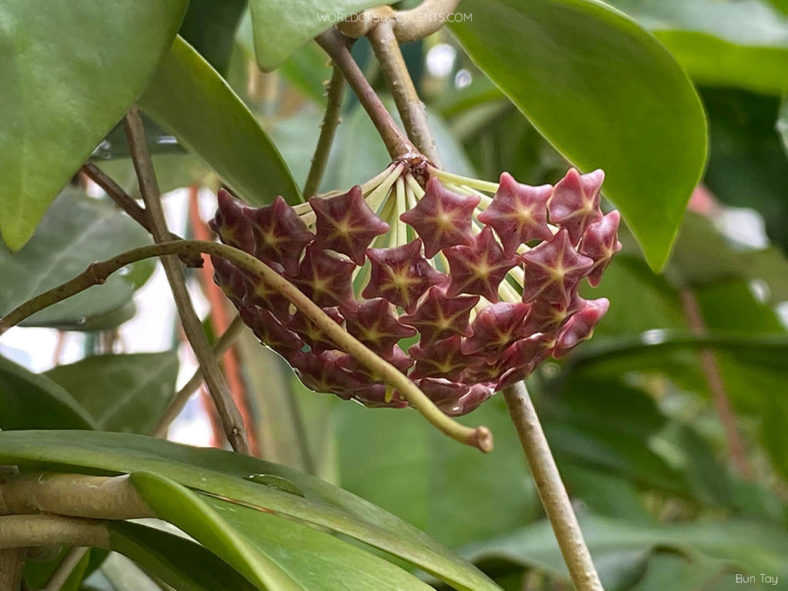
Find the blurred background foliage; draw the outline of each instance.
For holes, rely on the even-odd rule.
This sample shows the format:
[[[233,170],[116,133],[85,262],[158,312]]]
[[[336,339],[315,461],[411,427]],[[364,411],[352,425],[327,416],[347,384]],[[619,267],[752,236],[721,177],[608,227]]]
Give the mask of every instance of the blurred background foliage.
[[[788,102],[788,10],[781,0],[616,0],[611,3],[652,31],[685,67],[698,87],[709,121],[709,162],[684,218],[670,261],[662,274],[652,272],[630,234],[594,296],[610,298],[610,310],[593,339],[564,360],[544,364],[528,382],[607,590],[733,590],[736,573],[767,573],[788,581],[788,266]],[[497,396],[471,416],[472,423],[490,425],[496,436],[496,451],[487,457],[444,438],[413,412],[369,409],[307,391],[278,357],[244,333],[235,352],[263,458],[315,474],[391,511],[478,564],[505,589],[569,589],[563,562],[537,498],[502,400]],[[135,314],[134,293],[149,278],[152,268],[140,263],[128,273],[30,319],[28,325],[87,333],[85,359],[36,376],[4,360],[0,366],[1,428],[91,428],[146,433],[175,394],[177,359],[174,353],[122,354],[111,337]],[[494,181],[503,170],[532,185],[556,181],[569,165],[465,54],[449,30],[403,48],[411,72],[426,104],[445,169]],[[275,71],[265,74],[255,66],[251,18],[245,1],[192,0],[180,33],[225,79],[271,136],[300,187],[317,139],[328,69],[324,54],[311,42],[300,48]],[[0,310],[74,274],[94,258],[147,242],[145,232],[75,186],[64,191],[18,258],[0,250],[0,277],[19,277],[0,288]],[[375,176],[389,161],[384,146],[349,92],[322,190],[345,188]],[[212,139],[191,135],[181,144],[164,128],[168,114],[152,108],[147,133],[164,190],[194,185],[218,187],[202,147]],[[134,192],[134,177],[121,127],[114,129],[94,151],[94,160]],[[89,581],[98,588],[135,588],[128,565],[114,555]],[[383,96],[387,92],[366,41],[355,45],[353,53]],[[243,160],[245,143],[221,145]],[[101,395],[102,381],[120,389],[112,399]],[[32,399],[39,409],[34,418],[21,410]],[[51,251],[63,254],[55,262],[36,264]],[[10,392],[24,392],[28,402],[13,399]],[[77,239],[90,248],[68,248]]]

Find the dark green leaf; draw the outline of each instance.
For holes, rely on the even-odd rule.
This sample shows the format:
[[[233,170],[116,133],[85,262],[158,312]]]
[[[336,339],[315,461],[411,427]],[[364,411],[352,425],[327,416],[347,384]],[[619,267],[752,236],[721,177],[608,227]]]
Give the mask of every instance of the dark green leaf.
[[[65,3],[53,3],[47,0],[10,0],[0,4],[0,77],[3,81],[3,94],[0,111],[0,176],[4,180],[0,201],[0,231],[11,250],[18,250],[29,240],[47,208],[99,142],[123,115],[127,107],[142,91],[157,62],[170,46],[186,7],[186,0],[141,0],[134,2],[100,2],[81,0]]]
[[[127,522],[115,522],[110,527],[110,544],[112,549],[128,557],[145,569],[179,591],[214,591],[218,589],[230,589],[234,591],[251,591],[254,587],[231,567],[209,551],[196,543],[166,532],[141,525]]]
[[[253,204],[260,205],[270,202],[279,194],[292,203],[300,201],[300,192],[275,146],[254,116],[216,71],[184,40],[178,36],[169,53],[162,60],[140,101],[140,107],[158,123],[174,134],[185,147],[202,158],[240,197]]]
[[[382,4],[391,4],[393,0],[250,0],[257,62],[262,69],[268,71],[275,69],[300,47],[319,34],[351,14]]]
[[[150,432],[175,393],[175,382],[178,370],[178,359],[174,351],[159,353],[92,356],[72,364],[59,366],[49,371],[46,375],[67,390],[92,417],[100,430],[145,433]]]
[[[451,25],[471,57],[561,153],[583,170],[601,168],[606,171],[605,193],[619,208],[638,239],[652,268],[659,269],[664,265],[688,199],[702,172],[706,153],[705,120],[701,104],[687,76],[658,42],[633,22],[602,3],[585,0],[465,0],[463,10],[473,14],[473,21]]]
[[[20,251],[13,254],[0,244],[0,275],[3,279],[0,289],[0,314],[5,314],[28,299],[72,278],[86,269],[90,263],[148,243],[150,239],[147,232],[112,205],[89,198],[76,189],[66,189],[47,213],[31,241]],[[134,291],[153,271],[154,263],[146,262],[129,267],[127,274],[118,273],[109,278],[104,285],[94,286],[79,294],[42,311],[25,321],[25,326],[44,326],[75,330],[84,329],[90,319],[116,312],[130,302]],[[127,320],[122,313],[116,320]],[[110,324],[105,316],[104,325]]]
[[[206,59],[219,73],[225,74],[234,45],[236,31],[246,7],[246,0],[224,0],[220,2],[213,0],[190,0],[189,6],[180,29],[180,35]]]
[[[94,428],[93,420],[66,391],[53,381],[44,376],[34,374],[5,358],[0,356],[0,429],[77,429]]]
[[[657,2],[648,0],[610,0],[611,4],[633,16],[643,25],[653,31],[694,79],[700,83],[724,86],[736,86],[756,91],[780,95],[788,91],[788,20],[764,1],[754,0],[720,2],[716,0],[661,0]]]
[[[329,534],[281,517],[195,493],[171,480],[154,474],[142,472],[131,474],[132,483],[159,517],[175,525],[218,555],[261,589],[303,590],[366,589],[430,589],[426,585],[405,571],[357,547],[335,538]]]
[[[457,558],[422,532],[389,513],[350,493],[292,469],[217,449],[193,448],[153,438],[119,433],[52,431],[0,431],[0,461],[6,463],[56,466],[60,469],[100,471],[107,473],[125,473],[148,471],[173,479],[181,484],[256,508],[268,510],[315,524],[355,538],[408,561],[461,589],[493,589],[492,583],[481,573],[465,562]],[[304,493],[304,497],[251,481],[246,477],[258,474],[271,474],[289,480]]]
[[[780,135],[786,155],[788,155],[788,99],[784,99],[782,103],[777,124],[777,130]]]

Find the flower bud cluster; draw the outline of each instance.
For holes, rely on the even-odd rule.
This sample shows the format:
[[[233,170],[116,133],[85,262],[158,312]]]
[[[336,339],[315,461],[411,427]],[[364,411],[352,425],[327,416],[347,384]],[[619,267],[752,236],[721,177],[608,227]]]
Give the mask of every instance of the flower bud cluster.
[[[459,416],[472,410],[497,391],[526,377],[548,356],[559,358],[588,337],[609,306],[607,299],[585,300],[577,293],[581,279],[596,287],[612,256],[622,247],[616,238],[620,217],[616,210],[604,216],[599,207],[602,170],[582,175],[572,168],[558,184],[535,187],[519,183],[505,172],[497,186],[431,169],[425,192],[401,166],[393,166],[369,187],[355,187],[345,194],[309,199],[309,204],[291,207],[279,196],[270,207],[251,209],[220,190],[218,211],[211,225],[222,241],[254,255],[296,285],[336,323],[406,375],[446,413]],[[214,258],[215,278],[260,340],[285,358],[308,388],[375,406],[406,407],[404,398],[344,351],[284,298],[258,279],[223,259]]]

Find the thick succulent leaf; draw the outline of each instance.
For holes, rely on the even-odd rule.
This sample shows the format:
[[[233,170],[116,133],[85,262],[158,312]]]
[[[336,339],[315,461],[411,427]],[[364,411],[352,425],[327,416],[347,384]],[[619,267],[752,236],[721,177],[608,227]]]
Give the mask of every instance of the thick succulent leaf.
[[[748,573],[769,573],[782,579],[788,575],[788,567],[784,559],[788,549],[788,536],[785,531],[769,524],[738,521],[701,521],[683,524],[637,524],[590,515],[580,516],[580,524],[592,555],[603,574],[603,566],[628,555],[630,560],[638,555],[648,554],[658,548],[666,548],[687,556],[692,560],[711,560],[724,562],[735,569],[742,569]],[[563,578],[567,578],[567,572],[549,523],[541,522],[504,535],[496,539],[468,547],[463,554],[476,561],[495,559],[538,568]],[[622,588],[609,585],[610,581],[604,588]]]
[[[9,0],[0,5],[0,71],[3,82],[3,94],[0,103],[0,175],[3,179],[3,189],[0,193],[0,231],[10,249],[18,250],[29,240],[47,208],[99,142],[123,115],[130,103],[140,94],[159,60],[171,44],[186,8],[186,0],[141,0],[137,2],[98,2],[83,0],[65,3],[53,3],[47,0]]]
[[[189,7],[184,18],[179,34],[193,47],[222,75],[226,73],[235,42],[235,35],[240,21],[246,9],[246,0],[226,0],[219,2],[212,0],[190,0]]]
[[[351,14],[382,4],[392,4],[393,0],[250,0],[256,56],[259,66],[266,71],[275,69],[299,48],[311,39]]]
[[[473,22],[455,23],[451,27],[477,65],[500,87],[537,128],[568,159],[586,172],[599,167],[606,171],[605,194],[617,205],[635,234],[653,269],[661,269],[666,261],[687,202],[702,172],[706,154],[706,134],[705,119],[700,101],[687,76],[663,46],[627,17],[596,0],[466,0],[461,7],[473,15]]]
[[[610,4],[631,15],[658,37],[697,82],[722,86],[737,86],[759,92],[781,95],[788,91],[788,19],[763,0],[748,0],[733,2],[721,2],[714,0],[661,0],[657,2],[646,0],[610,0]]]
[[[24,368],[0,356],[0,429],[88,429],[96,427],[94,422],[87,412],[76,402],[72,396],[55,382],[44,376],[31,373]]]
[[[23,302],[83,272],[90,263],[110,257],[129,249],[149,243],[150,239],[147,232],[109,203],[89,198],[78,189],[66,189],[45,216],[32,239],[22,250],[12,253],[0,244],[0,274],[3,278],[0,288],[0,314],[5,314]],[[123,314],[111,316],[131,302],[134,291],[148,278],[154,267],[154,263],[143,263],[130,266],[126,275],[119,273],[111,277],[102,285],[94,286],[79,294],[45,309],[24,322],[24,326],[43,326],[74,330],[95,329],[94,321],[103,317],[103,327],[116,326],[128,317]]]
[[[323,532],[276,515],[268,514],[222,500],[197,494],[165,477],[143,472],[131,475],[133,484],[159,517],[177,526],[212,551],[262,589],[311,590],[356,589],[360,590],[431,589],[412,575],[377,556]]]
[[[495,589],[494,585],[480,572],[467,563],[457,558],[422,532],[393,515],[354,495],[317,479],[288,468],[221,450],[188,447],[157,439],[130,434],[56,431],[12,432],[0,432],[0,460],[6,463],[56,466],[60,469],[101,471],[108,473],[124,473],[148,471],[170,478],[181,484],[250,506],[297,518],[355,538],[400,557],[460,589]],[[276,479],[290,481],[286,487],[292,492],[283,492]],[[270,475],[268,479],[249,480],[253,475]],[[292,493],[298,489],[304,497]]]
[[[168,55],[163,58],[139,102],[142,109],[159,124],[177,137],[181,144],[208,164],[240,198],[257,205],[269,203],[279,194],[292,203],[300,201],[300,192],[276,147],[258,121],[226,82],[194,48],[178,36]]]
[[[144,433],[149,433],[175,394],[175,383],[178,371],[178,360],[175,351],[157,353],[91,356],[72,364],[59,366],[44,374],[68,391],[93,418],[99,430]]]

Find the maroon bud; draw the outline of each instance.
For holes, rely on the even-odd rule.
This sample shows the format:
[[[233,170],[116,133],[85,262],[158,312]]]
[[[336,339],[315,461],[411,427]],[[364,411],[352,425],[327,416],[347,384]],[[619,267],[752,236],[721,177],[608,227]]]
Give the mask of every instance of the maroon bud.
[[[455,246],[446,250],[445,254],[449,262],[451,282],[447,291],[448,297],[453,297],[460,293],[477,294],[482,296],[493,303],[498,301],[498,287],[510,269],[518,264],[518,258],[504,256],[503,250],[494,238],[492,230],[486,226],[481,232],[473,246]]]
[[[445,290],[439,286],[435,286],[430,289],[413,314],[403,315],[400,319],[402,323],[415,327],[421,335],[420,345],[423,347],[454,335],[470,336],[469,320],[470,312],[479,301],[479,296],[469,296],[447,297]]]
[[[218,209],[213,220],[208,223],[211,229],[218,234],[224,243],[253,254],[255,247],[255,240],[252,225],[249,214],[252,210],[244,205],[223,188],[218,191]]]
[[[479,221],[492,227],[500,239],[506,256],[513,256],[520,245],[533,240],[548,240],[553,236],[547,225],[547,201],[552,193],[552,185],[544,185],[536,187],[518,183],[509,173],[503,172],[500,178],[500,184],[491,204],[478,217]]]
[[[300,313],[294,315],[287,325],[289,329],[297,333],[310,347],[314,352],[338,348],[335,342],[307,317]],[[343,324],[344,319],[336,308],[323,308],[323,312],[327,315],[339,325]]]
[[[471,226],[473,212],[480,201],[480,197],[461,195],[450,191],[436,178],[431,178],[428,182],[426,192],[414,208],[402,214],[400,219],[414,228],[425,245],[425,257],[430,258],[445,248],[459,244],[473,245],[474,241]]]
[[[421,256],[421,241],[416,239],[409,243],[395,248],[375,249],[368,249],[367,254],[371,263],[371,275],[369,283],[362,292],[363,297],[368,298],[381,297],[396,305],[403,307],[409,312],[413,311],[421,295],[430,287],[444,281],[446,277],[434,269],[425,258]]]
[[[364,200],[360,186],[355,186],[346,194],[326,199],[311,198],[309,202],[316,216],[316,225],[317,237],[315,243],[319,248],[334,250],[346,255],[359,266],[364,264],[366,249],[375,237],[388,232],[389,226],[377,216]]]
[[[353,395],[353,391],[368,386],[368,380],[361,374],[344,370],[343,365],[347,363],[348,355],[337,351],[324,351],[319,353],[296,351],[287,357],[287,360],[296,371],[299,378],[308,388],[318,392],[329,392],[334,393],[345,399],[350,399]]]
[[[553,340],[540,333],[530,337],[518,340],[505,351],[502,364],[510,369],[503,373],[496,386],[496,390],[501,390],[522,380],[532,373],[538,364],[548,357],[554,344]]]
[[[610,301],[604,298],[594,300],[584,301],[585,306],[571,317],[558,335],[553,356],[559,358],[565,355],[580,342],[591,338],[595,327],[608,310]]]
[[[245,324],[250,327],[256,336],[265,344],[280,354],[285,355],[301,349],[304,343],[297,334],[286,327],[268,310],[258,307],[243,306],[239,310],[240,315]]]
[[[413,379],[428,377],[434,377],[445,378],[452,381],[457,381],[468,363],[468,359],[461,353],[461,337],[455,336],[434,343],[426,347],[414,344],[408,351],[417,362],[409,376]]]
[[[256,243],[256,247],[252,252],[261,260],[282,265],[289,275],[297,274],[299,260],[304,248],[314,239],[314,235],[310,232],[290,205],[279,195],[270,206],[250,211]]]
[[[300,265],[298,275],[292,282],[298,287],[320,307],[330,307],[349,303],[353,301],[352,278],[356,265],[349,261],[320,250],[314,244],[307,247],[305,255]]]
[[[400,323],[395,314],[395,309],[393,305],[383,298],[376,298],[357,304],[353,304],[343,307],[342,312],[345,317],[348,331],[363,343],[378,353],[391,350],[394,345],[404,338],[415,336],[417,331]]]
[[[614,254],[620,251],[622,246],[617,237],[620,220],[620,214],[615,209],[603,217],[601,221],[591,225],[587,228],[580,246],[579,252],[593,260],[594,264],[587,277],[589,284],[595,288],[600,282],[603,273],[609,264]]]
[[[599,206],[601,186],[604,180],[604,173],[601,169],[581,176],[579,172],[573,168],[568,171],[564,178],[555,185],[552,195],[548,203],[548,208],[551,222],[567,229],[572,244],[577,245],[588,226],[599,221],[602,216]]]
[[[472,336],[464,341],[462,345],[462,350],[465,355],[471,355],[479,353],[489,358],[498,355],[515,340],[529,334],[524,332],[523,323],[529,308],[526,304],[518,303],[498,303],[485,307],[478,312],[472,324]]]
[[[462,383],[454,382],[441,378],[424,378],[416,381],[416,385],[440,408],[449,414],[451,409],[456,406],[459,399],[466,394],[470,389],[468,385]]]
[[[549,241],[541,244],[522,256],[525,266],[525,283],[523,291],[523,302],[529,302],[537,298],[552,302],[557,302],[567,306],[572,299],[577,284],[582,277],[586,275],[593,265],[592,259],[579,254],[571,243],[567,230],[563,228]]]
[[[524,337],[540,332],[548,335],[555,336],[564,322],[585,305],[585,301],[574,293],[569,302],[553,302],[543,299],[538,299],[534,301],[529,310],[523,327]]]

